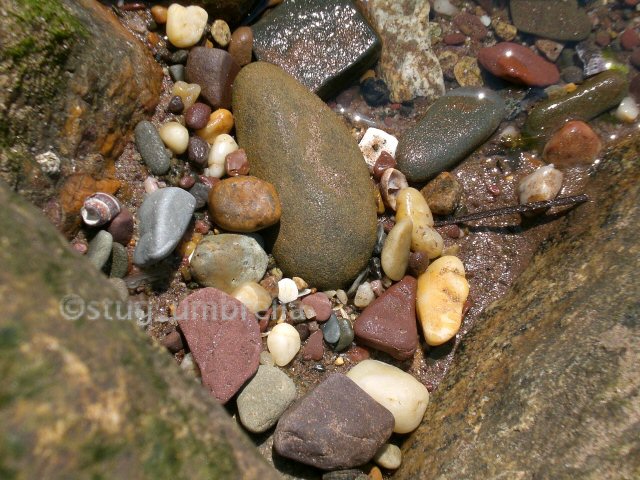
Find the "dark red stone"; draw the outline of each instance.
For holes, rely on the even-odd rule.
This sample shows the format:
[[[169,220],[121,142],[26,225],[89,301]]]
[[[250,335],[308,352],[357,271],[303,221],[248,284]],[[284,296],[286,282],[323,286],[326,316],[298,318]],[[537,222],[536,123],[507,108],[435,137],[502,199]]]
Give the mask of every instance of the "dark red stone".
[[[181,97],[180,97],[176,95],[171,98],[168,104],[167,109],[168,112],[178,115],[182,113],[184,108],[184,105],[182,100]]]
[[[532,51],[528,48],[511,42],[503,42],[490,47],[479,49],[478,60],[483,67],[493,74],[508,81],[529,86],[545,87],[556,83],[561,79],[557,67]]]
[[[375,163],[373,170],[373,174],[376,179],[380,180],[381,177],[385,170],[389,168],[395,168],[397,164],[395,160],[391,154],[387,151],[383,150],[378,158]]]
[[[370,358],[370,354],[367,349],[359,346],[354,345],[346,352],[346,356],[349,361],[355,364],[367,359]]]
[[[184,348],[181,335],[175,329],[167,335],[161,339],[160,343],[172,353],[176,353]]]
[[[187,190],[194,186],[195,182],[196,182],[195,178],[191,175],[184,175],[179,181],[179,187]]]
[[[201,96],[211,107],[229,109],[231,106],[232,84],[240,68],[226,50],[202,47],[193,47],[189,54],[185,70],[185,77],[188,82],[200,85],[201,89]]]
[[[235,151],[228,154],[225,159],[225,167],[226,171],[229,176],[233,176],[248,175],[250,170],[248,159],[246,153],[244,149],[239,149]]]
[[[443,42],[448,45],[460,45],[465,43],[466,37],[464,34],[460,33],[451,33],[453,34],[448,34],[443,37]]]
[[[200,369],[204,386],[209,389],[212,395],[222,403],[226,403],[257,370],[262,344],[258,322],[252,313],[240,302],[226,293],[214,288],[203,288],[189,295],[180,303],[176,312],[176,317],[193,356]]]
[[[323,322],[328,320],[332,313],[331,302],[327,295],[321,292],[319,292],[314,294],[307,296],[302,299],[302,303],[313,307],[316,313],[316,321]]]
[[[602,149],[602,142],[600,138],[586,122],[575,120],[567,123],[554,134],[545,146],[543,152],[543,159],[548,163],[552,163],[557,167],[569,167],[577,165],[590,165],[597,157]]]
[[[475,40],[481,40],[487,36],[488,30],[481,21],[479,17],[466,12],[462,12],[455,17],[453,21],[454,24],[461,32]]]
[[[369,305],[356,320],[354,326],[354,331],[358,342],[365,345],[387,353],[399,360],[405,360],[411,358],[415,353],[418,343],[418,337],[416,319],[416,299],[417,283],[416,279],[410,276],[405,276],[402,280],[391,287]]]
[[[411,252],[409,258],[408,273],[417,278],[421,274],[428,268],[430,262],[428,257],[425,253],[421,252]]]
[[[186,110],[185,114],[185,123],[187,127],[191,129],[198,130],[204,128],[207,124],[212,111],[210,107],[204,103],[196,102]]]
[[[318,361],[322,359],[324,353],[323,334],[321,330],[317,330],[311,334],[302,349],[302,355],[305,360],[309,360]]]
[[[640,45],[640,37],[637,32],[633,28],[629,27],[620,35],[620,44],[624,50],[632,50]]]
[[[301,341],[305,341],[310,335],[310,333],[308,325],[304,323],[301,323],[294,326],[294,327],[298,332],[300,336]]]
[[[121,211],[110,223],[107,228],[107,230],[112,236],[114,241],[125,246],[129,244],[133,235],[134,225],[134,220],[130,211],[125,207],[121,207]]]

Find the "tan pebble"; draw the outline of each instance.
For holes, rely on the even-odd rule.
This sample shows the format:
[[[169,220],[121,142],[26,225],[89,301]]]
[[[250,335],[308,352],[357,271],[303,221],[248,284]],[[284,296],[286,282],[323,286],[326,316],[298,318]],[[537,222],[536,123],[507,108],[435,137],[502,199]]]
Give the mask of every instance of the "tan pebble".
[[[254,314],[260,312],[265,311],[270,307],[272,299],[270,294],[266,289],[257,283],[253,282],[248,282],[234,289],[230,296],[232,296],[241,302]]]
[[[250,27],[246,26],[243,26],[236,29],[231,36],[228,52],[236,63],[241,67],[251,63],[253,47],[253,33]]]
[[[221,178],[225,173],[225,159],[228,154],[238,150],[238,146],[234,138],[227,134],[222,134],[217,136],[209,152],[208,161],[207,175],[216,178]]]
[[[218,109],[211,113],[206,126],[201,129],[196,131],[196,134],[201,138],[212,145],[217,137],[222,134],[228,134],[233,129],[234,123],[234,119],[232,113],[226,109]]]
[[[563,176],[562,172],[554,168],[553,163],[539,168],[531,174],[522,179],[518,187],[519,199],[521,204],[533,202],[553,200],[561,190],[563,180]]]
[[[183,81],[179,81],[174,84],[172,91],[172,95],[180,97],[183,103],[185,112],[189,108],[195,103],[201,92],[201,87],[197,84],[189,84]]]
[[[354,304],[357,308],[362,309],[367,307],[375,298],[375,294],[369,282],[363,282],[358,288],[356,292],[354,300]]]
[[[151,9],[151,14],[155,22],[159,25],[164,25],[167,21],[168,10],[166,7],[159,5],[154,5]]]
[[[391,444],[385,444],[377,451],[375,455],[373,460],[380,466],[387,469],[391,470],[395,470],[399,468],[401,464],[402,457],[402,453],[399,447],[395,445]]]
[[[212,36],[216,43],[223,48],[226,48],[229,43],[231,39],[231,32],[229,26],[226,21],[220,19],[216,19],[213,23],[210,30]]]
[[[299,290],[303,290],[307,288],[308,288],[308,284],[302,278],[294,276],[292,279],[296,285]]]
[[[413,223],[411,250],[415,252],[425,252],[431,260],[441,255],[444,246],[444,242],[441,236],[433,227],[434,223],[432,214],[424,197],[419,191],[411,187],[407,187],[400,191],[397,196],[396,220],[398,221],[408,217]]]
[[[206,26],[208,19],[208,14],[202,7],[194,6],[184,7],[178,4],[172,4],[169,8],[167,12],[166,30],[169,41],[175,46],[179,48],[186,48],[194,46],[201,38]]]
[[[376,211],[378,215],[380,215],[384,214],[386,209],[385,206],[380,190],[379,186],[374,184],[374,192],[376,203]]]
[[[390,168],[385,170],[381,177],[380,186],[380,192],[385,203],[388,206],[395,212],[398,193],[404,188],[408,187],[408,183],[404,174],[403,174],[397,169]]]
[[[463,56],[454,67],[454,76],[461,87],[470,86],[482,86],[483,82],[480,69],[476,58],[467,56]]]
[[[339,290],[336,290],[336,296],[338,300],[341,304],[345,305],[348,303],[348,299],[347,295],[345,291],[341,289],[337,289]]]
[[[411,218],[403,218],[397,222],[389,233],[384,243],[381,255],[381,262],[382,268],[385,273],[390,279],[398,281],[404,277],[408,265],[413,231],[413,224]]]
[[[383,480],[383,476],[381,470],[376,466],[375,466],[370,470],[369,477],[372,480]]]
[[[334,365],[339,366],[345,365],[344,364],[345,362],[343,358],[343,357],[338,356],[340,357],[337,357],[335,361],[334,360]]]
[[[501,39],[507,41],[511,41],[516,37],[517,33],[517,28],[511,24],[507,22],[500,20],[493,20],[493,28],[497,36]]]
[[[433,262],[418,279],[417,296],[417,312],[427,345],[436,346],[445,343],[456,335],[461,327],[463,307],[469,292],[469,286],[465,276],[464,266],[461,260],[453,256],[444,256]]]
[[[167,122],[160,127],[159,134],[165,145],[174,153],[178,155],[184,153],[187,149],[189,138],[189,132],[184,126],[177,122]]]

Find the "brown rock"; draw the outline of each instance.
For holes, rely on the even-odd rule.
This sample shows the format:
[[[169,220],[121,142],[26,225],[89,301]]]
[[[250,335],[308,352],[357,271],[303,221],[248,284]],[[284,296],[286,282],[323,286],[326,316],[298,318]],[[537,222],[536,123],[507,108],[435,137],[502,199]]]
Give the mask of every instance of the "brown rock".
[[[557,83],[560,79],[560,75],[556,66],[541,57],[528,48],[518,44],[509,42],[503,42],[490,47],[480,49],[478,53],[478,60],[483,67],[493,74],[508,81],[529,86],[545,87]]]
[[[253,41],[253,33],[250,27],[244,26],[235,30],[232,35],[228,50],[229,53],[238,66],[242,67],[250,63],[252,59]]]
[[[636,74],[632,79],[629,86],[629,91],[630,95],[634,98],[636,102],[640,102],[640,74]],[[640,60],[640,49],[637,49],[638,55]]]
[[[564,125],[561,129],[556,132],[545,146],[543,153],[543,159],[548,163],[552,163],[557,167],[569,167],[577,165],[590,165],[596,158],[599,154],[602,148],[602,143],[599,137],[587,123],[580,121],[571,121]]]
[[[451,33],[453,34],[448,34],[443,37],[443,42],[448,45],[460,45],[464,43],[466,39],[465,35],[461,33]]]
[[[190,162],[194,165],[199,167],[203,167],[207,164],[210,147],[207,142],[198,136],[191,136],[189,140],[188,147],[188,158]]]
[[[376,179],[380,180],[385,170],[389,168],[395,168],[396,164],[395,160],[391,154],[384,149],[376,161],[373,170],[373,174]]]
[[[228,154],[225,159],[225,169],[228,175],[234,177],[232,176],[248,175],[250,170],[248,159],[246,153],[243,148]]]
[[[369,358],[370,358],[370,354],[367,349],[359,346],[354,345],[346,352],[346,356],[348,360],[352,363],[358,363]]]
[[[620,44],[624,50],[632,50],[640,45],[640,37],[633,27],[628,27],[620,36]]]
[[[130,211],[125,207],[121,207],[121,211],[110,223],[107,228],[107,230],[112,236],[114,241],[125,246],[129,244],[133,235],[134,225],[134,220]]]
[[[318,361],[322,359],[324,353],[323,334],[321,330],[317,330],[311,334],[302,349],[302,355],[305,360],[309,360]]]
[[[602,31],[598,31],[595,37],[595,42],[598,46],[602,47],[605,47],[609,45],[611,41],[611,37],[607,31],[601,30]]]
[[[411,252],[409,258],[408,273],[417,278],[421,274],[426,271],[429,265],[430,261],[427,254],[420,252]]]
[[[632,65],[639,69],[640,69],[640,48],[635,48],[631,54],[630,57],[630,61]]]
[[[182,338],[179,332],[173,329],[171,332],[161,339],[160,343],[172,353],[176,353],[184,348]]]
[[[535,45],[543,54],[549,61],[554,62],[558,59],[561,53],[564,48],[564,44],[556,42],[551,40],[545,39],[539,39],[535,41]]]
[[[481,40],[486,37],[488,30],[477,16],[470,14],[466,12],[462,12],[455,17],[453,21],[454,24],[461,32],[475,40]]]
[[[432,213],[439,215],[451,215],[458,206],[463,194],[463,188],[457,180],[455,176],[448,172],[442,172],[435,178],[428,183],[421,191]]]
[[[200,85],[201,89],[201,96],[211,107],[229,109],[231,105],[232,87],[233,82],[240,68],[227,51],[215,48],[193,47],[189,54],[185,70],[185,77],[188,82]]]
[[[186,110],[185,115],[185,123],[187,127],[191,129],[198,130],[204,128],[207,124],[210,116],[212,112],[211,107],[205,104],[198,102],[196,102]]]
[[[391,287],[369,305],[355,321],[354,330],[357,340],[365,345],[387,353],[399,360],[405,360],[411,358],[415,353],[418,343],[418,338],[416,322],[416,295],[417,283],[416,279],[410,276],[405,276],[402,280]]]
[[[393,415],[347,377],[341,374],[332,374],[316,387],[305,397],[294,405],[281,417],[274,434],[274,448],[281,456],[325,470],[334,470],[354,467],[368,462],[390,436],[394,425]]]
[[[215,223],[227,230],[235,232],[254,232],[273,225],[279,221],[281,213],[281,207],[279,197],[273,185],[265,181],[252,176],[238,176],[225,179],[215,184],[209,192],[209,210]]]
[[[315,310],[316,314],[315,319],[320,322],[328,320],[331,315],[332,311],[332,307],[331,302],[327,295],[321,292],[320,292],[307,296],[302,299],[302,303],[311,306]]]
[[[193,356],[201,372],[203,383],[221,403],[226,403],[257,370],[259,363],[259,357],[262,347],[258,322],[242,303],[220,290],[211,287],[201,289],[187,296],[179,305],[175,315]]]

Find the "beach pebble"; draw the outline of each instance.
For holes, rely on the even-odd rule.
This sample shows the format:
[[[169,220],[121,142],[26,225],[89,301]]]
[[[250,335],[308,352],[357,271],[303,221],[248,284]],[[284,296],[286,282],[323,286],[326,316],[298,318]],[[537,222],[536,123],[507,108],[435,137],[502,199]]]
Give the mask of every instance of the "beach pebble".
[[[399,282],[393,285],[365,309],[355,321],[354,328],[358,343],[385,352],[399,360],[406,360],[413,357],[418,345],[418,338],[416,320],[416,297],[417,281],[412,277],[406,276]]]
[[[398,446],[391,444],[384,444],[378,451],[374,457],[373,461],[381,467],[391,470],[395,470],[399,468],[401,464],[402,460],[402,454],[401,450]]]
[[[569,167],[577,165],[590,165],[597,157],[602,149],[602,142],[600,138],[587,123],[577,120],[567,123],[557,131],[547,143],[544,148],[543,153],[543,158],[545,162],[554,164],[558,167]]]
[[[373,174],[376,179],[380,180],[385,171],[390,168],[395,168],[397,164],[394,158],[386,151],[382,151],[380,155],[376,161],[373,170]]]
[[[526,47],[515,43],[507,42],[502,42],[493,46],[480,49],[478,53],[478,60],[483,67],[493,74],[507,81],[528,86],[545,87],[557,83],[561,78],[557,67]]]
[[[261,433],[272,427],[296,398],[296,388],[292,379],[279,369],[272,366],[260,365],[256,374],[242,390],[238,396],[237,401],[238,415],[241,423],[249,431],[255,433]]]
[[[184,126],[177,122],[167,122],[160,127],[159,134],[165,145],[174,153],[178,155],[183,153],[187,150],[189,139],[189,132]]]
[[[226,21],[220,19],[216,19],[212,24],[210,30],[212,36],[214,40],[217,44],[223,48],[226,48],[229,43],[231,39],[231,33],[230,28]]]
[[[315,319],[319,322],[323,322],[329,319],[331,315],[332,311],[332,306],[330,300],[325,293],[320,292],[307,296],[302,299],[302,303],[309,306],[313,308],[315,312]]]
[[[169,256],[181,240],[191,220],[196,204],[195,198],[189,193],[178,187],[167,187],[155,191],[147,195],[137,213],[139,224],[139,239],[136,245],[133,259],[135,264],[142,267],[150,266]]]
[[[172,94],[179,97],[182,101],[183,105],[183,109],[187,109],[191,107],[196,101],[201,93],[201,88],[199,84],[193,83],[187,83],[183,81],[177,81],[174,85],[172,90]]]
[[[201,168],[208,164],[208,159],[210,146],[206,141],[201,138],[197,136],[192,136],[189,140],[187,152],[189,161],[195,166]]]
[[[217,183],[209,191],[209,209],[213,221],[225,230],[236,232],[254,232],[276,224],[279,220],[281,215],[281,207],[279,197],[273,185],[256,177],[250,176],[239,176],[227,178]]]
[[[392,432],[394,421],[392,414],[373,399],[361,388],[345,375],[334,373],[326,378],[303,398],[287,410],[278,423],[274,436],[274,449],[281,456],[325,470],[335,470],[355,467],[368,462],[388,439]]]
[[[212,112],[210,107],[204,103],[196,102],[190,107],[185,111],[185,123],[188,128],[195,130],[199,130],[205,128],[208,123],[210,116]]]
[[[113,278],[124,278],[128,272],[129,266],[129,259],[126,247],[117,242],[113,242],[110,258],[109,276]]]
[[[268,263],[268,256],[256,240],[245,235],[231,234],[221,234],[219,235],[207,235],[197,246],[191,260],[191,272],[194,280],[204,286],[215,287],[226,292],[231,292],[243,284],[249,282],[259,282],[265,274]]]
[[[639,46],[640,46],[640,36],[636,30],[632,27],[628,27],[619,37],[620,43],[623,49],[630,51]]]
[[[556,62],[558,59],[564,48],[564,44],[556,42],[551,40],[545,39],[537,39],[535,42],[535,46],[540,50],[547,59],[552,62]]]
[[[225,173],[225,159],[228,154],[238,150],[238,146],[234,138],[227,134],[221,134],[216,137],[214,142],[209,151],[207,174],[210,176],[217,178],[221,178]]]
[[[397,199],[396,221],[400,221],[406,218],[411,220],[413,225],[411,244],[411,250],[415,252],[423,252],[427,254],[430,259],[436,258],[441,255],[444,247],[444,242],[441,236],[433,227],[434,223],[432,214],[426,201],[422,194],[418,190],[408,187],[399,192]]]
[[[170,167],[171,157],[166,149],[163,141],[154,125],[150,121],[143,120],[136,125],[135,132],[135,141],[136,147],[147,167],[153,175],[163,175],[167,173]]]
[[[121,212],[107,225],[107,230],[112,236],[114,241],[126,246],[129,244],[133,235],[134,223],[133,215],[131,213],[126,207],[121,207]]]
[[[271,305],[272,300],[271,296],[267,290],[259,284],[255,282],[248,282],[233,290],[231,296],[242,302],[252,313],[265,312]]]
[[[382,152],[386,152],[393,158],[395,154],[398,143],[398,139],[392,135],[382,130],[372,127],[367,129],[359,144],[360,149],[371,172]]]
[[[213,144],[218,136],[222,134],[228,134],[233,129],[234,123],[234,119],[232,113],[226,109],[222,108],[216,110],[210,114],[209,118],[205,127],[196,131],[196,135],[207,141],[208,143]]]
[[[553,163],[539,168],[535,171],[521,180],[518,187],[519,200],[521,204],[551,200],[556,197],[562,187],[563,177],[563,173],[555,168]]]
[[[422,188],[421,192],[426,201],[431,212],[437,215],[451,215],[459,205],[463,193],[463,189],[455,176],[448,172],[443,172]]]
[[[283,303],[289,303],[297,299],[298,293],[298,287],[292,279],[284,278],[278,281],[278,299]]]
[[[169,41],[175,46],[179,48],[186,48],[191,47],[199,41],[203,34],[208,20],[208,14],[203,8],[196,6],[192,6],[184,7],[178,4],[172,4],[167,11],[166,30]]]
[[[291,362],[300,349],[301,341],[298,331],[291,325],[287,323],[281,323],[274,326],[267,336],[267,347],[273,358],[276,365],[280,366],[284,366]]]
[[[274,367],[275,363],[271,354],[271,353],[265,350],[260,353],[259,361],[260,365],[264,365]]]
[[[365,308],[375,299],[375,295],[369,282],[363,282],[357,289],[354,299],[354,304],[357,308],[361,309]]]
[[[180,64],[168,66],[168,68],[171,79],[175,82],[184,81],[184,65]],[[179,114],[183,112],[184,108],[184,104],[179,96],[174,96],[170,101],[167,109],[170,113]],[[176,103],[176,97],[181,103]]]
[[[433,3],[433,8],[436,13],[447,16],[451,17],[459,13],[459,9],[448,0],[435,0]]]
[[[226,50],[214,48],[195,47],[190,50],[185,70],[185,77],[187,81],[200,85],[202,98],[213,108],[230,108],[231,104],[232,85],[240,68]]]
[[[393,432],[398,433],[409,433],[416,429],[422,420],[429,401],[429,395],[426,387],[412,376],[396,367],[376,360],[367,359],[354,366],[346,375],[377,402],[390,412],[394,418],[394,425]]]
[[[403,218],[397,222],[387,236],[384,245],[381,256],[381,265],[384,272],[390,279],[397,281],[404,277],[408,264],[412,238],[413,230],[413,224],[410,218]]]
[[[453,20],[453,23],[461,32],[475,40],[481,40],[486,37],[489,32],[478,16],[466,12],[462,12],[455,16]]]
[[[309,360],[318,361],[322,359],[324,353],[323,334],[321,330],[317,330],[310,335],[305,344],[302,350],[302,355],[305,360]]]
[[[502,40],[507,41],[512,41],[516,37],[518,32],[516,27],[509,23],[505,21],[499,19],[495,19],[492,23],[496,36]]]
[[[550,39],[560,41],[577,41],[585,39],[591,31],[591,21],[584,8],[579,8],[577,0],[550,1],[530,0],[511,0],[509,5],[512,21],[519,31]]]
[[[103,268],[109,259],[112,251],[113,243],[113,239],[110,233],[105,230],[100,230],[89,243],[86,257],[99,271]]]
[[[626,123],[633,123],[637,119],[640,112],[637,104],[635,100],[630,96],[626,96],[628,97],[623,98],[615,113],[616,117],[620,120]]]
[[[252,59],[253,41],[253,33],[250,27],[246,26],[240,26],[232,34],[228,50],[229,53],[235,62],[241,67],[242,67],[250,63]]]
[[[463,307],[469,293],[469,285],[465,277],[464,267],[459,258],[452,256],[444,256],[430,264],[426,271],[418,278],[417,297],[417,311],[426,343],[432,346],[440,345],[448,341],[456,335],[460,328],[463,314]]]
[[[231,176],[235,176],[248,175],[250,170],[248,159],[245,151],[241,148],[237,150],[228,154],[225,158],[225,168],[227,175]]]
[[[164,25],[167,21],[168,11],[167,7],[160,5],[154,5],[150,10],[153,20],[159,25]]]

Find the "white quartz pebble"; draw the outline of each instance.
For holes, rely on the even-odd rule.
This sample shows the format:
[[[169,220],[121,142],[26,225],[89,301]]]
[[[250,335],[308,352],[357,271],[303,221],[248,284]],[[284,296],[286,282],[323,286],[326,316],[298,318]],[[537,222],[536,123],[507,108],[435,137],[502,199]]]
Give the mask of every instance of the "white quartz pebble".
[[[292,279],[288,278],[282,278],[278,283],[278,299],[283,303],[288,303],[292,302],[298,298],[298,288],[296,284]]]
[[[375,463],[384,468],[392,470],[398,469],[400,467],[402,459],[402,454],[400,449],[398,446],[391,444],[384,444],[376,453],[373,459]]]
[[[220,134],[215,139],[209,153],[207,173],[210,176],[217,178],[221,178],[225,173],[225,160],[227,155],[235,151],[239,148],[233,137],[227,134]]]
[[[287,323],[282,323],[276,325],[269,333],[267,339],[267,347],[273,358],[276,365],[281,366],[287,365],[295,356],[300,349],[301,341],[298,331],[291,325]]]
[[[448,0],[434,0],[433,5],[434,11],[442,15],[448,16],[452,16],[456,15],[460,10],[455,6]]]
[[[376,162],[383,151],[388,152],[391,156],[395,158],[396,149],[398,145],[398,139],[392,135],[377,128],[368,128],[365,133],[359,144],[360,149],[371,172]]]
[[[555,168],[553,163],[539,168],[531,174],[522,179],[518,187],[519,199],[521,204],[532,202],[545,201],[551,200],[556,197],[561,189],[563,180],[563,173]]]
[[[409,433],[418,427],[423,417],[429,401],[429,395],[426,387],[411,375],[394,366],[375,360],[367,359],[359,363],[348,372],[347,376],[379,403],[393,414],[395,420],[394,433]]]
[[[253,313],[264,312],[271,306],[271,296],[267,290],[259,284],[255,282],[248,282],[236,288],[230,295],[240,301]]]
[[[640,112],[637,104],[633,98],[627,95],[621,102],[619,106],[616,111],[616,117],[623,122],[632,123],[637,119]]]
[[[178,4],[172,4],[167,11],[166,33],[169,40],[173,45],[179,48],[186,48],[194,46],[201,38],[207,24],[208,18],[207,11],[200,7],[194,6],[184,7]]]
[[[370,282],[363,282],[358,288],[356,292],[354,300],[354,304],[356,307],[361,309],[367,307],[375,299],[375,295],[371,286]]]
[[[159,134],[166,147],[170,149],[174,153],[178,155],[183,153],[187,150],[189,139],[189,132],[184,126],[177,122],[169,122],[162,125],[159,130]]]

